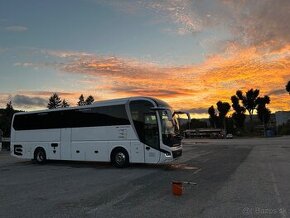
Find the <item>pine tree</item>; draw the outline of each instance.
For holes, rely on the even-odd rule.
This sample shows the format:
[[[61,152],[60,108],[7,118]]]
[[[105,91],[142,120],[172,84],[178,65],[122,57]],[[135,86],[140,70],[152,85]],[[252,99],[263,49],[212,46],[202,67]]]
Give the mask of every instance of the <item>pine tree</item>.
[[[89,95],[85,101],[86,106],[87,105],[91,105],[94,101],[94,97],[90,95],[90,97]]]
[[[7,117],[8,115],[8,117],[12,115],[13,115],[14,111],[14,109],[12,105],[12,102],[10,101],[6,104],[5,113]]]
[[[69,107],[70,106],[68,102],[64,99],[63,100],[61,104],[61,107],[64,108]]]
[[[81,94],[79,98],[79,100],[77,104],[78,106],[82,106],[86,105],[86,102],[85,102],[83,94]]]
[[[49,101],[47,107],[48,109],[52,109],[61,107],[61,100],[57,93],[54,93],[49,99]]]
[[[3,135],[8,137],[10,136],[11,124],[12,118],[14,113],[16,112],[13,107],[11,101],[9,101],[6,105],[6,107],[2,116],[0,120],[0,128],[3,132]]]

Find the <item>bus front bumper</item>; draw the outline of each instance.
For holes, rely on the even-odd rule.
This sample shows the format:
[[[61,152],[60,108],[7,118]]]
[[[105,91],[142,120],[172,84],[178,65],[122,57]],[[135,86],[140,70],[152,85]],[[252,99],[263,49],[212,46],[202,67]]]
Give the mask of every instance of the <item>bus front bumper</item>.
[[[177,150],[173,151],[172,152],[173,159],[177,158],[181,156],[182,156],[182,149]]]

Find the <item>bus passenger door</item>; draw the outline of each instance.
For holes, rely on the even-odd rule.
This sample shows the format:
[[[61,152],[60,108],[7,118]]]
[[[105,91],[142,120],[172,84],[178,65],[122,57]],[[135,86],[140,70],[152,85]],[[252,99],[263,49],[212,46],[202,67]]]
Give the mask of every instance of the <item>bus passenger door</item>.
[[[160,151],[158,150],[160,146],[159,137],[158,123],[157,122],[156,112],[148,112],[150,113],[145,113],[144,118],[144,140],[145,144],[144,145],[144,149],[145,163],[158,163],[160,158]]]
[[[62,129],[61,130],[61,160],[70,160],[72,159],[71,154],[71,128],[64,128]]]
[[[145,163],[158,163],[160,158],[160,151],[157,150],[147,145],[145,145]]]
[[[131,150],[130,161],[134,163],[144,163],[144,144],[138,141],[131,141]]]
[[[151,110],[155,106],[152,102],[145,100],[134,100],[129,102],[130,111],[133,123],[139,140],[139,144],[130,144],[133,149],[133,154],[138,149],[138,154],[140,154],[139,149],[141,148],[144,153],[144,163],[158,163],[160,158],[160,153],[159,130],[157,116],[157,112]]]

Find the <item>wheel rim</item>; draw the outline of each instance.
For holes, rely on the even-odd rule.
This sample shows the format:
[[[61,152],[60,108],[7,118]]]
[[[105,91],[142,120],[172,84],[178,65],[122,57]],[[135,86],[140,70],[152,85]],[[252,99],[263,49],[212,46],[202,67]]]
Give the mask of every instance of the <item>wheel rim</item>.
[[[37,160],[38,162],[42,162],[44,159],[44,153],[40,151],[40,152],[37,153]]]
[[[124,153],[120,152],[116,154],[115,158],[115,162],[119,165],[123,165],[125,163],[126,159],[126,157]]]

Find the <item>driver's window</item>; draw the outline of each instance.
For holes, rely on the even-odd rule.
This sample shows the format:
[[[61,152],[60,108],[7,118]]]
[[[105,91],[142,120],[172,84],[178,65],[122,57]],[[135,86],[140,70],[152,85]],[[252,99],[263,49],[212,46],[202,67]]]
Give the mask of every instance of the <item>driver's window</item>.
[[[170,118],[167,112],[168,111],[163,111],[161,112],[162,124],[162,131],[163,129],[162,133],[165,134],[172,134],[174,133],[173,128],[174,128],[173,126],[173,122],[171,116]]]

